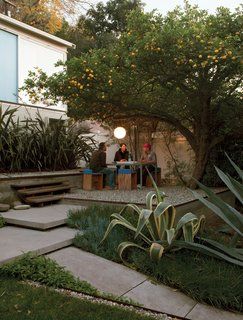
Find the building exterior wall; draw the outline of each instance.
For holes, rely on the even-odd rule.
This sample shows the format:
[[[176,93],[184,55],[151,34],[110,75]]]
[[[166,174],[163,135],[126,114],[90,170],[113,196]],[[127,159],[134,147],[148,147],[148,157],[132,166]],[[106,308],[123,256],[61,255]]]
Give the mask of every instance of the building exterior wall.
[[[17,36],[17,87],[18,89],[22,87],[25,80],[28,76],[29,71],[33,71],[37,68],[40,68],[49,75],[60,70],[61,67],[56,68],[55,65],[58,60],[66,61],[67,55],[67,46],[62,43],[55,42],[40,35],[29,32],[17,26],[14,26],[0,19],[0,31],[2,30],[11,34]],[[57,119],[61,117],[66,118],[67,106],[60,103],[56,105],[48,106],[40,102],[32,103],[27,94],[23,92],[18,92],[18,96],[16,100],[12,99],[11,103],[19,103],[16,114],[21,118],[35,117],[37,111],[45,118],[52,118]],[[0,48],[6,51],[9,50],[4,43],[0,43]],[[4,108],[8,107],[8,101],[1,102]],[[0,74],[0,78],[5,76]]]

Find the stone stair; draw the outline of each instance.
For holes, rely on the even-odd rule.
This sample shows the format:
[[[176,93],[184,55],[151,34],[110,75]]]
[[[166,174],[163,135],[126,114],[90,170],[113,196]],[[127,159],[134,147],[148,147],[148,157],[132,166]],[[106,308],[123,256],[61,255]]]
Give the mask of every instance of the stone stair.
[[[41,182],[28,183],[12,184],[11,186],[16,192],[18,196],[24,203],[29,204],[33,206],[43,206],[47,204],[51,204],[60,201],[65,193],[70,192],[71,188],[68,182],[62,180],[58,181],[53,181],[49,181]]]

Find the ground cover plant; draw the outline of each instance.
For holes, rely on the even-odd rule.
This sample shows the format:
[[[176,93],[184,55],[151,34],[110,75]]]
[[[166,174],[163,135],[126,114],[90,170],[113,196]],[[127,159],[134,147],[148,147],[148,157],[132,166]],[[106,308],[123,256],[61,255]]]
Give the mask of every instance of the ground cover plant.
[[[83,126],[79,126],[75,123],[68,123],[60,120],[53,123],[47,123],[39,116],[35,119],[22,122],[16,119],[15,109],[7,109],[4,113],[0,105],[0,171],[7,171],[14,172],[25,171],[60,170],[76,168],[80,160],[88,160],[93,149],[94,143],[93,139],[82,135],[88,132]]]
[[[31,254],[27,254],[22,257],[16,260],[10,262],[1,266],[0,267],[0,277],[14,278],[20,280],[29,280],[37,282],[51,287],[58,288],[70,289],[85,293],[90,294],[98,295],[98,291],[88,283],[84,281],[80,281],[79,279],[74,277],[71,273],[60,266],[54,261],[46,257],[42,256],[36,256]]]
[[[198,301],[207,303],[219,308],[243,312],[243,289],[242,285],[243,279],[242,268],[198,253],[190,251],[186,249],[181,250],[164,256],[160,261],[156,262],[149,259],[146,252],[130,250],[126,253],[126,258],[133,268],[148,275],[162,283],[178,289]],[[94,205],[82,210],[73,210],[69,212],[68,222],[70,226],[84,231],[84,233],[77,232],[74,242],[74,245],[82,249],[116,262],[121,263],[117,250],[118,245],[123,241],[134,241],[134,234],[128,230],[120,226],[112,230],[107,240],[100,244],[109,223],[111,214],[116,211],[119,212],[121,208],[112,206],[100,206]],[[137,219],[129,213],[132,212],[126,212],[125,216],[132,224]]]
[[[53,288],[66,289],[71,290],[90,295],[95,297],[102,298],[114,301],[122,302],[137,306],[139,304],[134,301],[125,297],[119,297],[109,293],[99,291],[86,281],[82,281],[78,278],[77,278],[70,272],[56,263],[55,261],[47,257],[43,256],[37,256],[31,253],[27,253],[21,257],[1,266],[0,267],[0,277],[4,278],[22,280],[28,280],[36,282]]]
[[[123,308],[110,306],[103,304],[93,303],[86,300],[82,300],[62,294],[46,287],[34,287],[15,279],[4,278],[0,275],[0,318],[6,320],[24,320],[28,319],[39,320],[48,320],[52,319],[67,320],[79,320],[77,319],[94,320],[102,319],[111,320],[116,319],[139,320],[151,320],[151,316],[142,315],[138,314],[133,311],[125,310]]]

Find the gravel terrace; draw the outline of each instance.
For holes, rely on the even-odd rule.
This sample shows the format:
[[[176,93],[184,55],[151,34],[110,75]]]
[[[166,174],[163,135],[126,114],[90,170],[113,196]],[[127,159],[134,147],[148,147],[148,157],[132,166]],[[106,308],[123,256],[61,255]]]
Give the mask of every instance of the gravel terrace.
[[[81,189],[77,189],[72,193],[65,195],[64,199],[90,200],[99,201],[119,203],[129,203],[144,204],[146,195],[150,191],[155,189],[152,188],[145,188],[141,190],[124,191],[118,190],[106,190],[98,191],[100,190],[86,191]],[[196,199],[190,190],[182,186],[164,186],[159,189],[166,194],[165,202],[167,202],[173,205],[177,205],[194,200]],[[214,192],[217,193],[227,189],[223,187],[221,188],[213,188]],[[197,190],[201,195],[205,194],[201,190]]]

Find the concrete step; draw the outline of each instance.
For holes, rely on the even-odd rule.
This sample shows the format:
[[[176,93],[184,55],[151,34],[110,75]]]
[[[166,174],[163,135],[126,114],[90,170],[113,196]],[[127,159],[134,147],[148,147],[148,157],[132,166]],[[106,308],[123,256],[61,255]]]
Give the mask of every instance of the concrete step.
[[[43,232],[43,231],[32,230],[18,227],[7,226],[0,229],[0,265],[19,257],[28,252],[32,252],[39,255],[48,253],[65,247],[71,245],[76,232],[76,230],[65,227],[62,227],[47,231]]]
[[[66,224],[68,210],[72,209],[83,208],[83,207],[71,205],[57,204],[58,205],[53,205],[39,208],[35,208],[31,207],[30,209],[26,210],[11,210],[7,212],[1,214],[7,223],[8,224],[34,229],[41,230],[45,230],[64,225]]]

